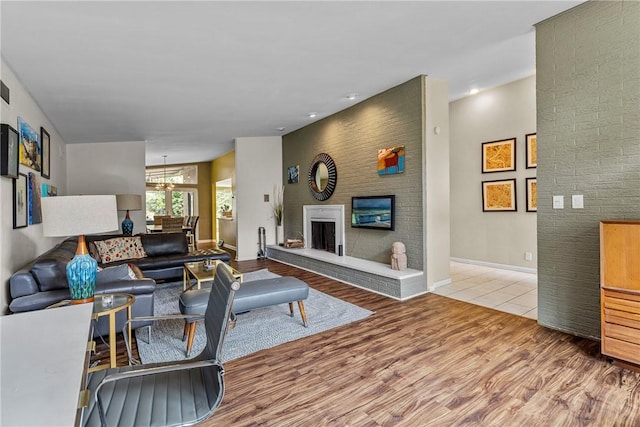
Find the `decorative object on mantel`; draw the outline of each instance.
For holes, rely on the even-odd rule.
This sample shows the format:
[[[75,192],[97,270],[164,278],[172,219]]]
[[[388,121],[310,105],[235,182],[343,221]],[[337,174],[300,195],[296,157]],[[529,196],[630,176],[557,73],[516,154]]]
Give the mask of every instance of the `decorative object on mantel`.
[[[314,198],[320,201],[323,201],[329,199],[333,193],[337,184],[337,168],[332,158],[327,153],[321,153],[314,158],[311,163],[308,174],[308,182],[311,193]]]
[[[0,124],[0,131],[1,146],[0,151],[0,175],[15,179],[18,179],[19,145],[19,141],[18,132],[9,125],[7,124]]]
[[[283,244],[284,242],[283,215],[284,211],[283,202],[284,186],[279,187],[274,185],[274,192],[273,196],[272,209],[276,227],[276,244]]]
[[[62,237],[78,235],[78,244],[75,257],[67,265],[66,270],[72,303],[83,303],[93,301],[97,271],[97,261],[89,254],[84,235],[118,230],[117,204],[115,195],[85,195],[83,196],[67,196],[49,197],[42,199],[43,221],[43,235],[50,237]]]
[[[392,250],[391,259],[391,268],[394,270],[402,271],[407,269],[407,262],[406,249],[405,245],[401,242],[393,242],[391,250]]]
[[[131,236],[133,231],[134,225],[133,221],[130,218],[129,211],[138,211],[142,209],[141,195],[135,194],[122,194],[116,195],[117,209],[119,211],[126,211],[126,215],[121,224],[122,228],[123,234],[127,236]]]
[[[404,171],[405,145],[401,145],[378,150],[378,159],[377,164],[378,174],[381,176],[386,175],[403,173]]]
[[[304,248],[304,237],[301,232],[300,234],[299,232],[297,233],[299,237],[295,238],[287,238],[285,242],[284,243],[284,247],[287,248]]]

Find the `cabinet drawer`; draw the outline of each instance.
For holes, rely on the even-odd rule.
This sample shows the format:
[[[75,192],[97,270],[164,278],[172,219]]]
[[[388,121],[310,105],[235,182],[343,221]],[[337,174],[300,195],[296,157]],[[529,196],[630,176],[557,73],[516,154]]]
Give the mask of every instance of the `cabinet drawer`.
[[[640,345],[640,328],[633,328],[617,324],[614,324],[605,322],[602,326],[603,339],[606,338],[613,338],[619,340],[628,342],[634,344]]]
[[[640,315],[640,294],[635,294],[612,291],[604,288],[601,295],[602,299],[602,303],[605,309],[610,309],[622,311]]]
[[[603,337],[602,342],[602,353],[609,356],[630,362],[637,364],[640,364],[640,345],[627,342],[611,338]]]

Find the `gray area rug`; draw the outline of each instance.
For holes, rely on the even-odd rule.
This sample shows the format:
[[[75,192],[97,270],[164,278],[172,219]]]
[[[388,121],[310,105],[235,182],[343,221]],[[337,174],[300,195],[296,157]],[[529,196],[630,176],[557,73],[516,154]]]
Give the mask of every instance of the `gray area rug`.
[[[226,339],[223,354],[224,361],[235,359],[267,348],[315,334],[368,317],[372,312],[310,288],[308,299],[304,301],[308,324],[306,329],[302,324],[297,305],[294,302],[294,318],[290,317],[288,303],[250,311],[238,316],[235,328],[230,330]],[[135,331],[140,358],[143,363],[149,363],[185,359],[186,342],[182,341],[184,322],[180,320],[157,321],[151,330],[151,342],[147,343],[147,328],[141,328]],[[154,315],[179,313],[178,298],[182,291],[182,282],[156,290],[154,301]],[[205,345],[204,323],[199,321],[191,353],[192,357],[198,355]],[[244,282],[280,276],[264,269],[244,274]]]

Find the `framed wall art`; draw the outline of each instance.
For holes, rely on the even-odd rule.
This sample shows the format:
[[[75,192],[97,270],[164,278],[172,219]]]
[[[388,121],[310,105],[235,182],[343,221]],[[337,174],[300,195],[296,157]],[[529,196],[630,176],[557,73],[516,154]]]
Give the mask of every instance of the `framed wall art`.
[[[13,227],[14,229],[26,227],[28,224],[28,207],[27,176],[24,174],[19,174],[17,178],[13,182]]]
[[[507,171],[516,171],[516,137],[508,139],[482,143],[482,173],[500,172]]]
[[[18,117],[18,129],[20,136],[20,142],[19,163],[39,172],[41,169],[41,150],[39,134],[26,122],[20,117]]]
[[[507,180],[483,181],[482,184],[483,212],[517,211],[516,198],[516,179],[505,179]]]
[[[525,134],[526,168],[528,169],[537,167],[537,138],[536,133]]]
[[[526,178],[526,212],[537,212],[537,178]]]
[[[28,177],[28,225],[40,224],[42,222],[41,203],[41,187],[39,181],[39,176],[33,172],[29,172]]]
[[[41,176],[48,179],[50,178],[50,136],[48,132],[47,132],[42,126],[40,130],[41,138]]]
[[[381,149],[378,150],[377,171],[380,176],[386,175],[404,173],[405,153],[405,147],[403,144],[402,146],[398,146]]]
[[[19,136],[17,131],[7,124],[0,124],[0,138],[1,142],[0,149],[0,175],[6,176],[14,179],[18,178],[19,160]]]
[[[288,183],[290,184],[299,182],[299,165],[295,165],[297,166],[291,166],[287,168],[287,173]]]

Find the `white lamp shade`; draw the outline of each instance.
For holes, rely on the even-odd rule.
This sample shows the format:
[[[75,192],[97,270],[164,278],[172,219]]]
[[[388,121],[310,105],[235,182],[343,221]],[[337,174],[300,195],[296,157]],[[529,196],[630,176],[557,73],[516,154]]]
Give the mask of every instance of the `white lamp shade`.
[[[134,211],[138,211],[142,209],[142,199],[141,195],[135,194],[120,194],[116,195],[117,205],[117,210],[122,211],[129,210]]]
[[[43,232],[45,236],[54,237],[71,236],[75,235],[99,233],[114,231],[119,229],[116,200],[116,195],[84,195],[80,196],[60,196],[41,198]]]

